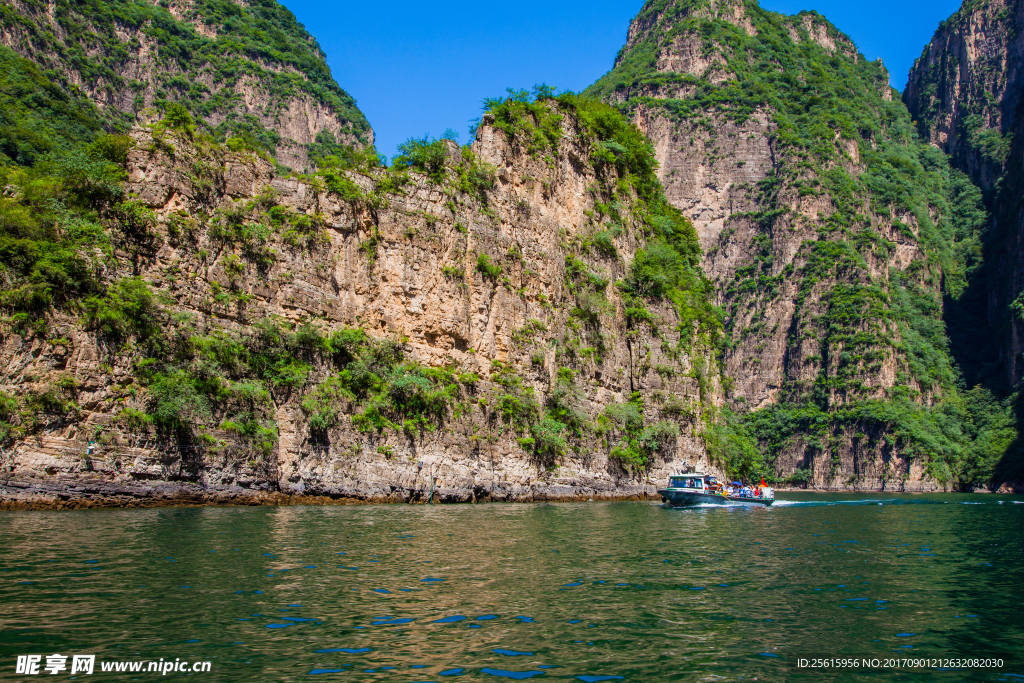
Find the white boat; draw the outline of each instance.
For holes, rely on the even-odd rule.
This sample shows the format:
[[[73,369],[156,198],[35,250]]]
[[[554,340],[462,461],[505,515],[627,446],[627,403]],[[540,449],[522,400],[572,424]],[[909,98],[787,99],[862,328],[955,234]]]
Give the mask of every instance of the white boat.
[[[728,495],[728,487],[719,486],[713,476],[696,473],[677,473],[670,476],[668,486],[658,491],[662,498],[663,502],[674,507],[683,507],[703,504],[724,505],[770,506],[774,501],[774,491],[768,486],[748,487],[749,495]]]

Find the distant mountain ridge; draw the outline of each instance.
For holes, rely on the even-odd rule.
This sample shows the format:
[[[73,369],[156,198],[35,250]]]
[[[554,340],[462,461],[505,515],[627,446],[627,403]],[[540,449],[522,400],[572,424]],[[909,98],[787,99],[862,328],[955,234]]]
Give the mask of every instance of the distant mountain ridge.
[[[373,131],[351,97],[332,78],[321,48],[287,9],[274,0],[183,0],[156,2],[145,0],[61,0],[51,3],[34,0],[3,0],[0,4],[0,43],[36,63],[63,87],[80,92],[94,102],[103,114],[108,128],[125,130],[137,120],[153,120],[152,108],[160,112],[170,103],[181,103],[220,138],[240,137],[273,155],[283,165],[309,171],[308,146],[318,143],[373,144]]]

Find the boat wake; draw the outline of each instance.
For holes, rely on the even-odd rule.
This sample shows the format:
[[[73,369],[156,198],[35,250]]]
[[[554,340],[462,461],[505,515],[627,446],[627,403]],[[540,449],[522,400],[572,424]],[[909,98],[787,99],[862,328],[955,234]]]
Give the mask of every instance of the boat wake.
[[[973,505],[998,505],[1007,502],[1024,505],[1024,501],[987,500],[983,501],[951,501],[917,498],[893,498],[881,499],[874,498],[847,500],[796,500],[776,499],[770,508],[838,506],[861,505],[889,506],[898,505],[941,505],[948,504]],[[733,508],[744,508],[763,507],[746,505],[736,502],[727,503],[702,503],[684,506],[675,508],[667,503],[663,503],[663,507],[678,509]]]
[[[827,506],[858,505],[876,505],[880,506],[903,505],[943,505],[948,504],[971,505],[995,505],[1002,504],[1007,501],[997,500],[969,501],[953,501],[922,498],[894,498],[881,499],[829,500],[806,500],[802,501],[777,499],[772,507],[804,507]],[[1024,504],[1024,501],[1010,501],[1016,504]]]
[[[874,499],[848,500],[802,501],[798,501],[778,499],[774,502],[774,507],[808,506],[857,505],[894,503],[897,501]]]
[[[667,503],[662,504],[665,508],[681,510],[694,509],[707,509],[730,508],[746,508],[753,509],[758,508],[763,509],[770,506],[752,505],[735,502],[726,502],[724,503],[700,503],[681,506],[673,506]]]

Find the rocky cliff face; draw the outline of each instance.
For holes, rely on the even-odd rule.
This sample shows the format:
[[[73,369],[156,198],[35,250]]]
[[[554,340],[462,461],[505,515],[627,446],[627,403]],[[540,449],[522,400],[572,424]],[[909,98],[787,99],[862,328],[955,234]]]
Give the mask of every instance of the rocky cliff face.
[[[1008,161],[1022,88],[1021,60],[1024,53],[1024,37],[1020,2],[991,0],[986,2],[969,2],[941,25],[911,70],[903,98],[923,135],[949,155],[956,166],[963,169],[989,193],[993,193]]]
[[[680,321],[680,307],[665,299],[629,297],[621,285],[649,238],[637,195],[626,192],[616,166],[593,163],[605,143],[564,104],[550,100],[535,106],[558,116],[554,145],[529,152],[530,142],[484,122],[471,149],[438,140],[429,174],[392,168],[328,169],[315,176],[278,176],[272,164],[159,125],[135,129],[126,165],[134,218],[111,214],[112,253],[95,261],[106,291],[29,329],[9,323],[2,339],[3,395],[20,399],[5,409],[14,441],[4,448],[3,505],[159,504],[196,500],[262,501],[291,496],[390,501],[437,499],[446,501],[580,499],[654,495],[654,483],[684,463],[709,468],[701,432],[708,413],[721,398],[701,319]],[[608,189],[612,189],[619,224],[611,226]]]
[[[1018,384],[1024,371],[1020,356],[1024,348],[1024,320],[1018,311],[1024,286],[1024,209],[1021,204],[1024,121],[1020,109],[1024,77],[1024,10],[1021,3],[997,1],[967,4],[943,23],[912,69],[904,98],[922,133],[951,157],[952,162],[983,188],[994,219],[985,239],[984,268],[977,271],[963,305],[954,307],[950,323],[955,352],[971,381],[991,384],[1004,393]]]
[[[703,268],[717,284],[717,298],[727,315],[723,373],[734,380],[728,396],[778,475],[804,477],[818,485],[891,486],[895,480],[923,486],[960,479],[969,436],[944,432],[937,443],[916,426],[934,423],[958,401],[955,374],[942,328],[942,295],[961,296],[982,227],[962,217],[980,211],[980,193],[950,170],[942,156],[919,142],[906,110],[894,94],[882,64],[866,62],[849,39],[813,11],[785,17],[740,0],[650,1],[635,19],[613,69],[586,92],[615,104],[649,135],[654,145],[668,199],[694,221],[704,251]]]
[[[0,43],[61,77],[63,87],[86,95],[105,113],[108,128],[128,129],[141,115],[146,121],[152,108],[162,111],[169,103],[179,102],[223,140],[232,137],[270,153],[283,165],[309,171],[309,146],[318,143],[372,144],[372,130],[352,98],[333,81],[320,48],[289,11],[273,0],[242,3],[229,0],[184,0],[180,2],[137,3],[120,0],[95,4],[25,0],[6,0],[0,4]]]
[[[391,168],[380,168],[365,121],[327,73],[318,49],[278,4],[195,1],[170,6],[112,3],[109,12],[3,4],[2,40],[52,71],[49,75],[0,47],[9,76],[0,85],[0,412],[0,483],[5,507],[293,500],[539,500],[651,496],[668,471],[689,465],[725,474],[836,489],[928,490],[1002,485],[992,473],[1016,436],[1010,405],[981,386],[965,391],[942,317],[976,300],[988,219],[980,190],[919,135],[880,63],[867,63],[848,39],[814,12],[786,18],[741,0],[651,0],[636,18],[614,69],[589,91],[606,102],[538,89],[490,101],[473,146],[413,139]]]

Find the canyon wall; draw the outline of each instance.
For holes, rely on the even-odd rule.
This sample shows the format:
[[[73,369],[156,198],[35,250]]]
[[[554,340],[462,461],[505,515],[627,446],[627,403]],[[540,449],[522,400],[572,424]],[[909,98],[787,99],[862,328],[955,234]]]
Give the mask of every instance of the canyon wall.
[[[955,352],[971,381],[994,385],[1006,392],[1018,384],[1024,371],[1020,356],[1024,349],[1024,320],[1020,312],[1020,295],[1024,287],[1024,231],[1024,207],[1021,203],[1024,119],[1020,111],[1024,74],[1024,9],[1019,2],[996,0],[982,3],[968,3],[942,24],[911,70],[903,98],[923,135],[950,156],[951,162],[984,189],[993,220],[984,242],[984,267],[977,271],[969,294],[950,320]]]
[[[129,321],[128,332],[67,310],[52,317],[44,333],[9,328],[4,335],[2,388],[11,395],[30,395],[42,414],[21,417],[19,438],[5,449],[5,507],[331,499],[383,501],[572,500],[652,496],[669,471],[689,465],[711,470],[701,436],[702,418],[721,396],[710,350],[679,322],[674,305],[652,301],[643,324],[630,324],[617,287],[644,238],[630,218],[601,252],[587,244],[609,221],[593,212],[602,195],[590,155],[597,142],[567,113],[558,150],[542,157],[528,152],[501,130],[483,125],[471,150],[444,141],[444,164],[431,175],[380,168],[321,176],[278,176],[268,161],[213,146],[198,148],[186,135],[147,127],[133,131],[127,188],[150,217],[144,228],[117,227],[113,257],[99,265],[110,292],[129,281],[151,288],[153,305],[131,315],[153,321],[151,330]],[[337,353],[359,354],[393,355],[373,369],[385,390],[361,398],[345,391],[358,363],[337,363]],[[614,450],[642,425],[656,425],[650,462],[639,471]],[[374,415],[393,422],[381,429],[358,420],[376,410],[374,400],[391,401]],[[355,328],[366,332],[348,347],[326,341]],[[273,370],[255,370],[257,357],[276,364]],[[482,176],[467,193],[466,173]],[[203,177],[193,173],[196,162],[206,164]],[[440,410],[413,407],[422,399]]]
[[[962,297],[985,225],[963,217],[984,212],[980,191],[953,174],[944,156],[921,141],[881,62],[867,62],[850,40],[814,11],[784,16],[743,0],[661,0],[647,3],[635,19],[613,69],[585,92],[616,105],[651,137],[668,199],[694,221],[704,252],[702,266],[716,284],[717,303],[725,310],[728,341],[722,357],[729,406],[742,418],[778,477],[802,477],[816,486],[886,487],[895,478],[927,487],[979,475],[958,471],[969,456],[971,436],[933,428],[962,406],[943,321],[944,298]],[[974,420],[970,407],[957,417],[967,426]]]
[[[539,89],[489,101],[472,145],[413,139],[388,168],[380,165],[365,118],[330,76],[318,46],[286,10],[272,1],[112,5],[109,12],[11,1],[0,28],[10,79],[0,82],[0,181],[0,506],[10,508],[227,502],[573,500],[652,497],[670,471],[694,467],[714,474],[822,489],[906,491],[998,489],[1019,480],[998,467],[1017,439],[1011,400],[979,379],[989,356],[1015,378],[1017,231],[1016,153],[1013,7],[973,5],[939,30],[901,102],[880,62],[866,62],[849,39],[815,12],[779,16],[745,0],[650,0],[633,22],[613,69],[581,96]],[[982,325],[974,311],[1000,352],[965,343]]]

